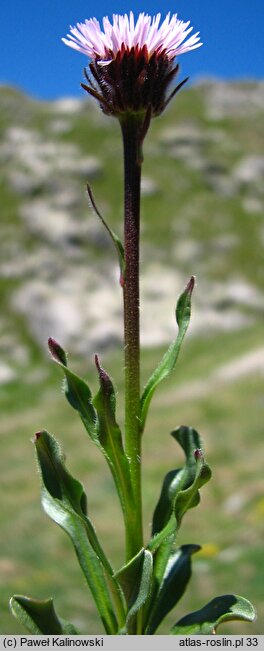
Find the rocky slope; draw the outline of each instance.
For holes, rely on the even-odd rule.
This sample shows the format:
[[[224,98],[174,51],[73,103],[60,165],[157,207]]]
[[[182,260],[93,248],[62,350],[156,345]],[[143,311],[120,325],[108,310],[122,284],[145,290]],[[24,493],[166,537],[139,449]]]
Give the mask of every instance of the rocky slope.
[[[49,335],[54,336],[68,349],[80,355],[112,347],[122,339],[122,305],[117,263],[107,233],[89,206],[85,188],[87,180],[92,186],[100,209],[115,229],[122,234],[122,157],[119,130],[114,121],[103,116],[89,100],[68,99],[47,103],[37,102],[10,88],[0,88],[1,240],[1,291],[0,344],[1,351],[0,382],[7,382],[15,377],[21,366],[29,365],[33,347],[45,347]],[[193,272],[198,278],[191,333],[204,335],[211,329],[241,329],[258,319],[264,308],[264,275],[262,262],[264,237],[263,209],[264,203],[264,154],[263,129],[264,83],[229,84],[205,81],[198,86],[182,92],[164,116],[154,121],[145,145],[145,162],[142,189],[142,343],[147,346],[161,345],[170,340],[175,331],[174,309],[176,297]]]

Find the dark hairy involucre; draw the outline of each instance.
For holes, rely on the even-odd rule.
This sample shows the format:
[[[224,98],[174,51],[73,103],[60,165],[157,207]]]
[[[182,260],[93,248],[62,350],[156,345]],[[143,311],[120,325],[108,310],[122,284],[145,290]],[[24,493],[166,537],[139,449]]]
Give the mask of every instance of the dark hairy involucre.
[[[174,65],[173,61],[168,58],[164,52],[154,52],[149,59],[146,46],[140,49],[134,47],[129,50],[122,46],[115,59],[104,65],[96,59],[89,64],[92,80],[85,69],[85,75],[90,85],[82,84],[83,88],[97,99],[104,113],[117,116],[128,112],[135,113],[144,112],[150,109],[152,117],[160,115],[172,97],[187,80],[182,81],[167,97],[168,87],[179,71],[179,65]]]

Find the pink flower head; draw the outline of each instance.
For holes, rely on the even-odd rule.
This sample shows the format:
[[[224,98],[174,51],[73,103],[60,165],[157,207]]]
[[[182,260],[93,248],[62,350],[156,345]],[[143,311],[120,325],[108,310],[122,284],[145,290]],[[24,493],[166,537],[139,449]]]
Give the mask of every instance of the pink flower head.
[[[101,30],[98,20],[94,18],[87,20],[83,23],[77,23],[77,27],[71,27],[68,36],[69,40],[64,38],[62,39],[65,44],[85,54],[90,58],[99,61],[103,64],[108,63],[115,58],[121,49],[129,51],[133,48],[140,50],[146,45],[149,60],[153,53],[162,53],[172,60],[178,55],[194,49],[203,45],[199,41],[199,33],[194,34],[186,40],[186,38],[193,28],[189,26],[191,21],[185,22],[178,19],[175,13],[171,18],[169,12],[160,26],[161,13],[153,17],[141,12],[135,24],[133,12],[128,15],[113,15],[113,24],[111,24],[108,17],[103,18],[104,31]]]
[[[178,19],[176,14],[171,16],[169,12],[160,26],[161,13],[153,17],[141,12],[136,22],[132,11],[129,15],[113,15],[112,25],[108,17],[103,18],[103,31],[96,17],[71,27],[67,39],[62,39],[65,44],[78,51],[88,56],[91,60],[89,67],[96,82],[96,86],[87,77],[91,87],[83,86],[86,90],[98,99],[104,112],[116,115],[128,111],[138,112],[144,109],[151,108],[152,115],[158,115],[164,108],[168,101],[165,97],[165,92],[169,84],[178,71],[178,66],[173,66],[173,62],[176,56],[199,47],[203,44],[199,41],[199,33],[189,36],[193,28],[189,26],[190,22],[184,22]]]

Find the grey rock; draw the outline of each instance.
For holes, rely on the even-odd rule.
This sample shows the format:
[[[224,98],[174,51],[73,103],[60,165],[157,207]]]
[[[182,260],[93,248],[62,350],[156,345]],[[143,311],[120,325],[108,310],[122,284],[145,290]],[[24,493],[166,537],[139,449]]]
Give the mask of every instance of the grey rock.
[[[71,185],[81,177],[85,180],[90,180],[97,177],[102,172],[102,164],[98,157],[83,155],[78,146],[72,143],[67,143],[45,140],[39,133],[18,127],[12,127],[6,131],[6,139],[1,151],[2,157],[8,157],[10,164],[7,174],[8,182],[15,191],[22,194],[31,193],[39,189],[43,190],[44,188],[50,192],[62,191],[62,178],[64,187],[68,188],[64,180],[69,178]]]
[[[65,97],[52,102],[51,111],[56,114],[69,115],[75,115],[83,110],[83,100],[70,97]]]
[[[9,383],[10,382],[15,380],[17,376],[17,372],[9,365],[4,362],[0,362],[0,385]]]
[[[242,198],[242,204],[244,211],[250,215],[263,214],[264,212],[264,207],[263,200],[262,200],[256,196],[252,196],[248,195],[248,196]]]
[[[204,93],[204,105],[207,116],[211,120],[220,120],[229,117],[244,117],[249,119],[256,116],[257,113],[263,112],[264,98],[264,83],[230,84],[223,82],[216,82],[218,83],[205,84],[203,89]]]
[[[151,196],[157,194],[158,190],[159,190],[158,185],[155,180],[149,177],[143,175],[142,177],[141,184],[141,190],[142,196]]]
[[[250,155],[242,158],[235,168],[233,172],[233,177],[236,182],[242,186],[244,186],[261,183],[264,192],[264,156],[258,155]]]
[[[49,133],[59,134],[63,134],[69,132],[72,127],[72,123],[70,120],[63,118],[55,118],[49,122],[48,129]]]

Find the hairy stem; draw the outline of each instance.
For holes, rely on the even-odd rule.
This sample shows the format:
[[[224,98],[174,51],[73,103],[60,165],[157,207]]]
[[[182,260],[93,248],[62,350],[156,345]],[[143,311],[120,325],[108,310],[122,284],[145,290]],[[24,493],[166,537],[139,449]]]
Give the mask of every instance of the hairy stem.
[[[124,237],[125,271],[123,280],[124,321],[125,371],[125,449],[130,461],[131,482],[133,489],[133,500],[127,520],[126,545],[126,556],[128,560],[137,553],[143,544],[142,521],[141,469],[140,404],[140,340],[139,317],[139,255],[140,211],[141,155],[141,141],[140,137],[142,121],[138,115],[127,114],[120,120],[123,138],[125,188],[124,193]]]

